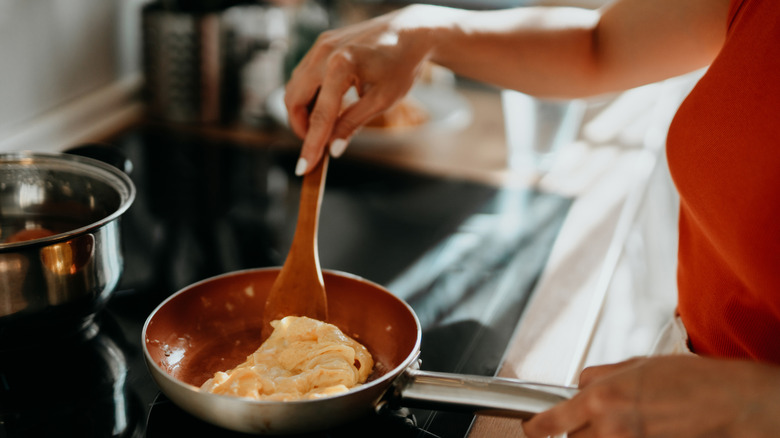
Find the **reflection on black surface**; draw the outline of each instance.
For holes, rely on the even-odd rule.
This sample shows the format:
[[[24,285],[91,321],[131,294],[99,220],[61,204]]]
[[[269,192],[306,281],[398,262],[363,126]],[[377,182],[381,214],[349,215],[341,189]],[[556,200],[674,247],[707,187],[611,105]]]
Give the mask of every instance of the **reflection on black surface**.
[[[568,199],[528,190],[503,190],[464,181],[429,177],[353,161],[348,156],[331,161],[320,220],[319,247],[322,268],[350,272],[378,283],[411,304],[423,324],[422,368],[427,370],[494,375],[528,297],[536,283],[570,203]],[[187,436],[236,436],[228,431],[203,425],[160,396],[141,356],[141,330],[146,317],[160,302],[179,289],[202,279],[238,269],[281,265],[288,250],[296,222],[300,179],[292,175],[297,151],[271,144],[250,146],[214,140],[156,127],[145,127],[120,136],[115,142],[133,163],[132,178],[138,190],[136,202],[121,220],[126,272],[105,313],[116,320],[127,343],[116,344],[124,365],[96,364],[90,374],[126,377],[112,387],[122,386],[136,396],[150,422],[141,435],[150,437]],[[412,410],[418,427],[410,427],[407,420],[372,415],[359,422],[306,437],[392,436],[397,437],[463,437],[469,429],[473,415]],[[71,416],[68,405],[56,413],[30,404],[23,414],[31,418]],[[98,392],[94,398],[110,398],[93,381],[83,393]],[[106,418],[118,418],[113,407]],[[17,386],[11,396],[22,396]],[[194,435],[187,430],[207,432]]]
[[[194,136],[150,129],[122,138],[120,143],[134,163],[133,179],[138,189],[136,201],[123,222],[128,267],[122,283],[122,288],[149,291],[165,295],[201,279],[226,272],[245,268],[282,265],[289,247],[296,222],[300,179],[292,175],[297,151],[275,148],[271,145],[252,148],[200,139]],[[323,268],[349,271],[385,285],[458,227],[461,222],[478,210],[496,194],[495,188],[454,180],[441,180],[341,159],[331,161],[320,219],[319,248]]]
[[[295,438],[396,438],[402,437],[437,438],[437,436],[418,427],[414,415],[407,409],[401,409],[394,411],[389,411],[378,414],[371,414],[362,419],[331,430],[309,434],[294,435]],[[257,435],[244,434],[227,430],[202,421],[181,410],[162,394],[156,398],[150,411],[148,421],[147,438],[171,438],[187,436],[206,436],[212,438],[244,438]]]
[[[422,368],[426,370],[490,376],[495,374],[529,296],[537,282],[571,201],[555,196],[527,190],[501,190],[496,192],[443,239],[388,285],[389,289],[409,303],[415,310],[423,327],[421,352]],[[415,411],[421,426],[430,432],[444,436],[464,436],[473,419],[472,415],[437,411]]]
[[[143,424],[143,411],[136,396],[126,384],[128,370],[120,328],[107,314],[80,333],[48,343],[29,343],[26,348],[3,351],[0,366],[0,436],[7,437],[129,437],[142,436]]]

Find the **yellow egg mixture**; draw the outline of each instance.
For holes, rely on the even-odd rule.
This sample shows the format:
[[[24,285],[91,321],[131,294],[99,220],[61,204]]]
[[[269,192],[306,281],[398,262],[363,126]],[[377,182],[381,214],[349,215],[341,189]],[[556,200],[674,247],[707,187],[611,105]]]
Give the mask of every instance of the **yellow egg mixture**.
[[[346,335],[334,325],[306,317],[289,316],[271,323],[275,331],[245,362],[226,372],[218,372],[200,387],[212,393],[230,395],[260,400],[284,401],[319,398],[344,392],[365,382],[372,371],[374,363],[371,355],[365,347]]]

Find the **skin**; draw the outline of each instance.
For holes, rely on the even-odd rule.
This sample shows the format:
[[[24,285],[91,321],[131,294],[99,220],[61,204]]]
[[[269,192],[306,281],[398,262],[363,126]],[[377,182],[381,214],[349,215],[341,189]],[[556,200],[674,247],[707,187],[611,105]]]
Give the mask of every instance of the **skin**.
[[[426,60],[442,65],[462,76],[535,95],[549,97],[580,97],[625,89],[684,73],[708,65],[717,53],[725,37],[728,0],[617,0],[600,10],[530,7],[496,11],[469,11],[426,5],[412,5],[390,14],[348,27],[324,32],[293,72],[286,88],[285,100],[292,130],[304,140],[301,155],[307,164],[301,171],[308,172],[334,140],[347,140],[364,124],[399,100],[408,92]],[[354,85],[361,99],[342,109],[342,96]]]
[[[741,437],[773,437],[780,428],[780,395],[780,374],[775,366],[753,362],[682,356],[669,356],[629,360],[622,363],[589,368],[583,371],[580,382],[581,392],[569,401],[562,403],[524,423],[524,429],[528,438],[540,438],[568,432],[569,438],[598,437],[622,438],[635,437],[706,437],[710,438]]]
[[[427,5],[413,5],[353,26],[323,33],[293,73],[287,86],[285,100],[292,130],[304,140],[298,172],[308,172],[328,148],[335,154],[361,126],[405,96],[428,61],[442,65],[462,76],[543,97],[575,98],[622,90],[692,71],[710,64],[725,40],[729,0],[616,0],[599,10],[531,7],[497,11],[467,11]],[[670,356],[635,360],[586,369],[582,374],[578,396],[532,418],[523,427],[530,438],[568,433],[570,437],[776,437],[780,422],[780,367],[747,361]],[[342,109],[342,96],[351,86],[357,89],[360,99]]]

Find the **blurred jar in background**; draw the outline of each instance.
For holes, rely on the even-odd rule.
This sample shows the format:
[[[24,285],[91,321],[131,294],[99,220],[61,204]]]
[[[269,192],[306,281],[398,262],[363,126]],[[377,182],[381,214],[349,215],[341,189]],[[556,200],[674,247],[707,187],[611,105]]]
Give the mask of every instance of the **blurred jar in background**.
[[[221,9],[186,8],[171,1],[158,1],[146,5],[142,11],[143,65],[145,80],[145,96],[151,116],[174,122],[212,122],[220,119],[224,98],[222,81],[224,76],[225,54],[222,34]]]
[[[244,122],[254,125],[263,124],[266,118],[265,102],[271,92],[285,84],[285,60],[288,54],[290,45],[292,20],[292,8],[287,6],[282,7],[270,3],[265,5],[236,6],[224,12],[224,20],[227,31],[226,36],[230,53],[227,68],[229,80],[226,89],[234,87],[236,110],[239,118]]]
[[[232,122],[238,120],[254,125],[263,125],[268,119],[264,103],[272,91],[283,86],[290,72],[320,33],[329,27],[328,11],[316,0],[276,0],[258,1],[220,0],[185,1],[159,0],[143,8],[143,64],[146,83],[145,94],[150,116],[171,122],[194,123]]]

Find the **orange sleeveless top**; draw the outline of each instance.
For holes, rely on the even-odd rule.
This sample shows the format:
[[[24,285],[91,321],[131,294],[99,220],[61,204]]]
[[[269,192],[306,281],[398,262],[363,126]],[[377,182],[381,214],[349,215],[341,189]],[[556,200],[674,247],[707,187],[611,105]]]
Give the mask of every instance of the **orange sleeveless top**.
[[[674,182],[680,194],[678,287],[679,291],[678,311],[689,333],[692,350],[702,355],[751,359],[780,364],[780,0],[732,0],[729,15],[727,38],[721,52],[681,106],[670,127],[667,144],[667,157]]]

